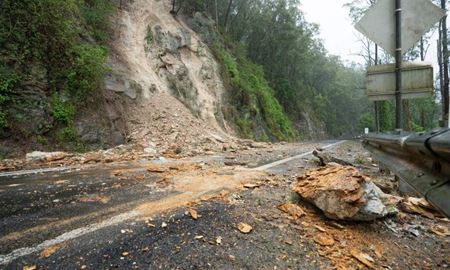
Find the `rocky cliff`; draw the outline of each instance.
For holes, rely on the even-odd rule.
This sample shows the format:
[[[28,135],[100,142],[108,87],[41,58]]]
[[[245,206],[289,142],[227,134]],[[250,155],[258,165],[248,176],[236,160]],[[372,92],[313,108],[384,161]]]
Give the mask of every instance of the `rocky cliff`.
[[[224,96],[226,91],[221,78],[219,66],[210,50],[186,24],[170,13],[170,1],[138,0],[122,6],[114,19],[114,32],[108,64],[112,70],[105,80],[105,91],[112,93],[116,111],[113,115],[119,120],[126,123],[123,130],[128,140],[154,146],[162,151],[174,148],[190,149],[205,142],[226,139],[233,131],[224,119],[222,109]]]
[[[47,94],[45,82],[40,86],[35,83],[30,86],[23,85],[34,99],[23,97],[31,106],[16,106],[23,111],[24,121],[13,121],[1,140],[0,155],[4,157],[12,156],[33,150],[71,150],[81,144],[83,150],[106,148],[125,143],[134,143],[145,148],[153,148],[159,152],[182,152],[189,153],[192,149],[218,147],[220,143],[231,140],[234,132],[223,116],[223,107],[226,91],[220,73],[220,67],[207,45],[181,20],[170,14],[170,0],[124,0],[117,3],[117,8],[112,18],[112,29],[108,44],[108,71],[103,86],[86,100],[82,107],[78,109],[73,122],[73,129],[78,143],[58,143],[54,135],[58,132],[51,95]]]

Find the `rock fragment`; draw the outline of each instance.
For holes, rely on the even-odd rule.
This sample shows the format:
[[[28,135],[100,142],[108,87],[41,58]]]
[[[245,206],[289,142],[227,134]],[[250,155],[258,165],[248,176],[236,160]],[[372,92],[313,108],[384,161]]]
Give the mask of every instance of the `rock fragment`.
[[[441,216],[425,199],[421,198],[408,197],[401,203],[401,207],[403,211],[414,214],[418,214],[433,220],[436,216]]]
[[[253,230],[252,226],[248,225],[250,224],[243,223],[239,223],[237,227],[240,232],[244,234],[248,234],[249,233]]]
[[[334,166],[328,166],[311,171],[305,175],[298,178],[298,183],[294,186],[293,191],[298,193],[301,197],[315,205],[324,212],[326,216],[332,219],[349,219],[359,212],[366,202],[364,198],[364,190],[361,185],[367,178],[360,174],[357,169],[349,166],[344,166],[336,165]]]
[[[351,255],[360,262],[366,266],[370,269],[375,269],[374,265],[373,263],[375,262],[373,258],[370,256],[357,250],[351,250]]]
[[[318,244],[322,246],[332,246],[336,243],[335,242],[334,238],[330,235],[326,233],[319,233],[314,237],[314,241]]]
[[[344,166],[337,164],[330,164],[325,167],[310,171],[306,174],[298,178],[298,183],[294,186],[293,191],[298,193],[304,199],[312,203],[322,210],[327,217],[336,220],[350,220],[369,221],[389,215],[397,213],[396,205],[402,200],[400,198],[383,193],[368,177],[363,175],[355,168],[351,166]]]
[[[61,160],[69,156],[69,154],[64,152],[46,152],[34,151],[34,152],[26,154],[26,160],[29,161],[41,161],[45,162],[56,161]]]
[[[278,208],[280,210],[288,214],[294,218],[296,219],[300,218],[306,214],[302,208],[298,205],[290,203],[286,203],[288,204],[279,205]]]

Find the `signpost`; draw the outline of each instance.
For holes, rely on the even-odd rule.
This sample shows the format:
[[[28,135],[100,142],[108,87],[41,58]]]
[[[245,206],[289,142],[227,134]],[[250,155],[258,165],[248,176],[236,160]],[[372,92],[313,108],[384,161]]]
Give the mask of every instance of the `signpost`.
[[[403,53],[414,47],[424,34],[440,20],[445,15],[445,11],[435,5],[429,0],[405,0],[401,2],[401,16],[400,20],[402,28],[401,35]],[[376,4],[370,8],[360,21],[355,26],[356,29],[373,41],[395,58],[396,47],[395,38],[396,28],[395,5],[397,0],[378,0]]]
[[[395,0],[395,61],[395,73],[396,77],[395,96],[396,109],[395,128],[401,131],[403,128],[403,116],[402,95],[401,91],[402,81],[402,55],[402,24],[401,19],[402,17],[401,0]]]
[[[402,78],[403,73],[402,68],[406,65],[403,65],[402,60],[403,53],[411,49],[432,26],[445,16],[445,11],[435,5],[428,0],[380,0],[374,5],[368,11],[356,25],[356,29],[372,40],[390,54],[395,57],[395,87],[394,91],[395,95],[396,111],[396,129],[400,130],[403,128],[402,105],[402,94],[410,98],[423,97],[423,95],[409,95],[409,92],[413,92],[419,82],[414,80],[403,83]],[[417,69],[422,71],[416,71],[426,80],[425,85],[433,84],[433,77],[426,76],[430,71],[428,67],[424,69]],[[385,93],[390,93],[389,83],[386,83],[386,88],[379,96],[375,95],[369,96],[374,100],[385,100],[386,96],[390,96]],[[392,66],[384,66],[381,68],[386,68],[385,73],[391,73]],[[371,74],[369,69],[368,76],[368,90],[371,82]],[[407,87],[410,83],[412,87]]]
[[[402,79],[401,86],[403,99],[411,99],[427,97],[433,94],[434,85],[433,82],[433,68],[431,64],[423,63],[403,63],[402,68]],[[370,66],[367,71],[367,85],[366,87],[368,96],[371,101],[378,101],[391,100],[395,99],[396,83],[396,69],[394,64],[390,64],[386,65]]]

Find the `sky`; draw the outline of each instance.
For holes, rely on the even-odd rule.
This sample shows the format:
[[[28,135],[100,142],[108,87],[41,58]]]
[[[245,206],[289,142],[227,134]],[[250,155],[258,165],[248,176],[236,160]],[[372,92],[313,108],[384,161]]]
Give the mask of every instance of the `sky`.
[[[364,62],[363,58],[357,55],[361,50],[361,44],[358,40],[358,31],[354,29],[347,9],[343,7],[345,0],[302,0],[300,8],[304,13],[305,17],[308,22],[317,23],[320,27],[320,34],[319,36],[324,42],[325,47],[328,51],[331,54],[340,56],[344,61],[355,62],[362,64]],[[437,67],[436,54],[436,48],[437,32],[430,41],[431,45],[425,60],[432,63],[435,67],[435,72]]]
[[[320,28],[320,33],[319,37],[324,41],[325,48],[329,51],[330,54],[341,56],[343,60],[353,61],[362,63],[363,59],[356,55],[360,50],[361,46],[358,41],[357,35],[347,11],[343,6],[344,2],[343,0],[302,0],[300,8],[304,13],[306,20],[313,23],[319,24]]]

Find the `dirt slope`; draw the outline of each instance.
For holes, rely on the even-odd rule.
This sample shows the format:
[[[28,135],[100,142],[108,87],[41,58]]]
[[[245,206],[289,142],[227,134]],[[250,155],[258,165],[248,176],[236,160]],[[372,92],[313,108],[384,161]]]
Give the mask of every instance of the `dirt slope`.
[[[112,71],[106,80],[106,90],[119,93],[125,99],[120,114],[127,124],[127,137],[132,141],[157,146],[163,150],[169,148],[172,143],[182,144],[183,147],[189,145],[197,145],[212,139],[226,140],[231,139],[228,134],[232,132],[223,118],[222,112],[223,96],[225,92],[218,65],[207,46],[201,42],[194,32],[170,13],[170,1],[144,0],[137,0],[123,5],[114,19],[115,28],[109,61]]]

